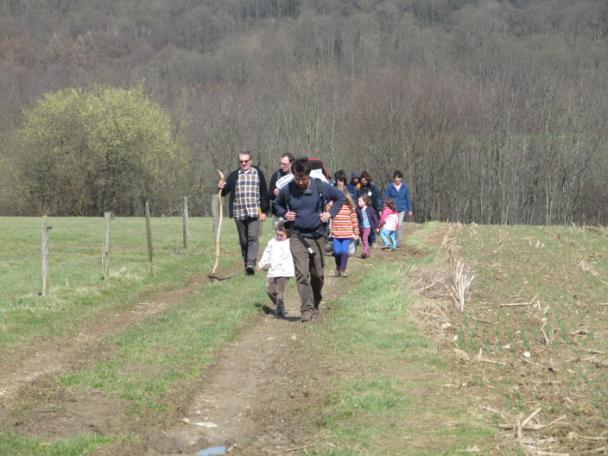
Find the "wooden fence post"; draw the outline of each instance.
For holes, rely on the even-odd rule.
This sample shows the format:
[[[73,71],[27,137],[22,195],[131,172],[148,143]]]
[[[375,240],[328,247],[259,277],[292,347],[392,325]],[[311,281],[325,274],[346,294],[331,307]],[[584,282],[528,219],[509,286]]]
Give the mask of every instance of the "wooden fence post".
[[[188,197],[184,196],[183,214],[182,218],[183,222],[183,243],[184,249],[188,249],[190,239],[189,224],[188,201]]]
[[[42,288],[41,295],[46,298],[48,291],[49,273],[48,262],[48,258],[49,250],[48,246],[49,234],[49,230],[53,228],[48,225],[48,220],[47,215],[44,215],[42,225],[41,257],[41,266],[42,284]]]
[[[113,212],[109,211],[104,212],[105,226],[104,244],[102,254],[102,280],[109,279],[110,275],[110,261],[111,231],[111,223],[112,213]]]
[[[146,231],[147,244],[148,258],[150,267],[150,271],[151,275],[154,275],[153,266],[153,250],[151,230],[150,213],[148,200],[145,200],[145,209]]]

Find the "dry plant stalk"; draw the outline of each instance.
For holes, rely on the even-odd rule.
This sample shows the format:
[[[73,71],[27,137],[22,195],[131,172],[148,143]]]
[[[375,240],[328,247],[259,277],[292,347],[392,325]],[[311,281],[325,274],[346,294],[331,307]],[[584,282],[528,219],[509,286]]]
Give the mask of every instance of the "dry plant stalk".
[[[456,303],[458,309],[462,312],[464,312],[465,300],[465,296],[475,276],[473,275],[469,277],[465,269],[464,263],[460,260],[456,260],[456,266],[452,268],[452,296]]]
[[[464,313],[465,301],[465,296],[475,276],[470,276],[466,270],[464,263],[458,256],[456,244],[456,233],[461,228],[461,224],[450,224],[450,228],[444,237],[441,248],[447,252],[452,281],[450,288],[450,295],[454,301],[458,310]]]

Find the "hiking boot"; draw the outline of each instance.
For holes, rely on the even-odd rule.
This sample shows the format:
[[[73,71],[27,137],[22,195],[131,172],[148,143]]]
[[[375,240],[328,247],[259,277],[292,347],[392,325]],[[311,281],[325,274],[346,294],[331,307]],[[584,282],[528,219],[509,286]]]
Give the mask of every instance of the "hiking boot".
[[[277,307],[274,311],[273,316],[276,318],[282,319],[286,318],[286,315],[284,309]]]
[[[300,321],[303,323],[309,322],[313,320],[315,312],[311,311],[313,310],[310,310],[306,311],[301,314]]]
[[[320,312],[318,308],[315,308],[312,314],[311,320],[318,320],[320,317]]]
[[[387,250],[391,248],[390,245],[384,245],[380,248],[383,250]]]
[[[336,269],[332,275],[332,277],[340,277],[341,275],[341,271],[337,269]]]
[[[245,272],[247,276],[253,276],[255,273],[255,268],[251,265],[249,265],[245,267]]]
[[[346,278],[350,275],[345,271],[347,270],[343,270],[344,271],[341,271],[340,275],[342,276],[340,277]]]

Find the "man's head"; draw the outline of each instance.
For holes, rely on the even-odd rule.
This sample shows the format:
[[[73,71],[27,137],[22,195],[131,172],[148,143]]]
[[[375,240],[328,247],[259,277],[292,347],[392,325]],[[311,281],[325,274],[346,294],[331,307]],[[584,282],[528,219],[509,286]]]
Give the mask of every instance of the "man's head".
[[[291,167],[295,159],[295,157],[290,153],[286,153],[280,156],[280,168],[282,172],[286,173],[290,173],[291,171]]]
[[[310,179],[311,168],[311,164],[308,158],[301,158],[294,161],[292,165],[292,171],[294,175],[294,180],[295,184],[298,188],[305,189],[308,187]]]
[[[251,169],[252,165],[252,154],[250,151],[246,150],[247,151],[243,151],[239,152],[238,158],[239,162],[239,167],[241,171],[247,171]]]
[[[403,177],[402,173],[399,171],[395,171],[393,176],[393,180],[396,185],[400,185],[402,183]]]
[[[357,184],[359,183],[360,179],[360,173],[357,171],[353,171],[351,175],[351,182],[356,185]]]

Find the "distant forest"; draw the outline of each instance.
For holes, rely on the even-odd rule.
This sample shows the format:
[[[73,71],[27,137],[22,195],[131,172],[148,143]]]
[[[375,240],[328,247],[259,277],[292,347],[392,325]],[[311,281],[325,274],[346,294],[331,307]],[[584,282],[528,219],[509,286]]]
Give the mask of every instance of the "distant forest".
[[[217,180],[216,169],[234,170],[237,150],[248,149],[268,176],[276,169],[280,153],[311,154],[324,159],[332,170],[367,170],[381,187],[398,168],[413,192],[416,221],[437,220],[510,224],[607,224],[608,218],[608,1],[604,0],[21,0],[0,0],[0,215],[37,215],[46,210],[55,215],[97,215],[109,209],[124,215],[141,215],[143,196],[150,199],[154,214],[178,214],[183,195],[190,197],[192,214],[207,214]],[[26,170],[45,172],[46,163],[27,156],[26,147],[18,139],[26,115],[45,95],[66,88],[90,89],[97,87],[138,88],[167,114],[184,161],[173,177],[172,185],[116,196],[111,204],[98,200],[76,206],[70,192],[88,193],[86,189],[65,186],[57,176],[45,189],[55,195],[50,206],[44,204]]]

